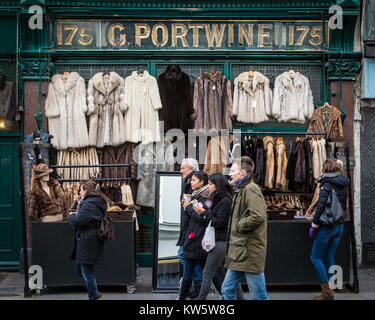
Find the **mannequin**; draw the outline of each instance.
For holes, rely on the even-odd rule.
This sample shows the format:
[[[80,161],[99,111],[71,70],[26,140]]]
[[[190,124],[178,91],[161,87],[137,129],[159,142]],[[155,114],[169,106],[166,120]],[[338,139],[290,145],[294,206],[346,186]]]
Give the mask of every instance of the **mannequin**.
[[[50,178],[49,174],[54,170],[48,168],[47,164],[41,163],[34,167],[33,183],[28,202],[28,212],[30,220],[35,220],[39,218],[39,214],[41,214],[42,222],[51,222],[60,221],[64,218],[65,208],[64,194],[60,185],[56,179]]]

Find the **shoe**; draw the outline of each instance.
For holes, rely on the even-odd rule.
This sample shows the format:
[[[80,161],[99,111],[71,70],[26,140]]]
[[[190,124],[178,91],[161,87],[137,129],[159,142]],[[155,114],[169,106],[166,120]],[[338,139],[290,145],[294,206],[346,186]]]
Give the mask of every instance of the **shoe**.
[[[321,295],[314,298],[314,300],[334,300],[334,291],[330,288],[328,284],[321,284]]]
[[[192,284],[192,280],[187,280],[183,279],[182,281],[180,293],[179,298],[179,300],[186,300],[186,298]]]
[[[190,299],[194,299],[198,297],[200,292],[201,286],[194,286],[193,290],[188,294],[188,296]]]
[[[101,292],[97,291],[97,299],[100,300],[98,299],[102,298],[103,294]]]

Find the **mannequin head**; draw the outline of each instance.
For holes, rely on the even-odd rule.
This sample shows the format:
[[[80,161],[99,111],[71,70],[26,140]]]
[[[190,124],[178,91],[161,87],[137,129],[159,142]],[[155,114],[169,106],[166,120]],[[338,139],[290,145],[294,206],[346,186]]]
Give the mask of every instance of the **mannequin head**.
[[[49,174],[46,174],[42,176],[38,179],[42,182],[48,182],[50,179]]]
[[[39,163],[39,164],[35,166],[33,170],[34,172],[34,178],[39,180],[41,183],[45,183],[49,181],[49,175],[53,170],[48,168],[48,166],[44,163]]]

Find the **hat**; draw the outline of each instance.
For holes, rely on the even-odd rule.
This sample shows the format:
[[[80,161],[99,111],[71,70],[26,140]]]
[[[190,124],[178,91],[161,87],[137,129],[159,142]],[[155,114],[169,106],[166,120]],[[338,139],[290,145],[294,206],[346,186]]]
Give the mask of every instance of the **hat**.
[[[34,178],[37,179],[45,175],[47,175],[52,172],[53,172],[53,169],[48,168],[47,164],[41,163],[36,166],[35,166],[33,170],[34,172]]]

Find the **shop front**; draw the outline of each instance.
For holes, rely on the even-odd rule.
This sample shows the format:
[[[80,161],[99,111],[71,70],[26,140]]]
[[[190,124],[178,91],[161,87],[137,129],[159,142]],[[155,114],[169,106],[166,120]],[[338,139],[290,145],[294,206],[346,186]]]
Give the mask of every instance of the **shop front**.
[[[142,145],[151,145],[165,135],[168,140],[188,139],[189,129],[224,129],[239,139],[243,155],[255,156],[256,148],[263,151],[263,167],[259,181],[269,208],[269,251],[266,275],[271,283],[318,283],[308,256],[312,245],[307,232],[310,221],[306,219],[313,200],[320,165],[315,164],[305,176],[302,185],[295,181],[294,166],[278,163],[280,147],[285,150],[284,156],[292,163],[291,153],[304,143],[306,148],[323,146],[325,154],[343,159],[346,168],[351,165],[346,161],[342,142],[347,142],[353,156],[353,83],[361,65],[355,37],[358,27],[359,4],[355,1],[323,1],[217,2],[188,4],[168,2],[116,2],[96,3],[81,1],[77,7],[65,2],[33,1],[43,9],[43,29],[31,29],[27,27],[32,14],[27,11],[29,2],[20,6],[20,67],[25,106],[23,135],[28,135],[37,130],[54,136],[48,143],[48,163],[68,196],[73,193],[80,180],[90,177],[96,178],[107,195],[115,201],[124,201],[126,193],[141,208],[137,212],[136,259],[139,266],[152,267],[157,257],[155,247],[158,240],[155,219],[155,172],[179,172],[175,148],[167,151],[156,165],[139,162],[131,156]],[[74,88],[72,107],[81,111],[68,118],[71,124],[63,128],[53,120],[60,116],[55,109],[63,100],[52,101],[52,97]],[[344,281],[350,282],[351,228],[348,220],[338,259],[344,270]],[[330,29],[330,5],[342,5],[345,29]],[[311,119],[317,117],[316,109],[326,117],[336,114],[336,133],[328,132],[325,119],[320,127],[311,125]],[[231,164],[206,167],[203,160],[200,165],[212,173]],[[130,114],[139,106],[148,110],[138,118]],[[137,130],[144,125],[152,134],[138,135]],[[99,167],[104,164],[127,165],[123,168]],[[169,129],[179,129],[183,134],[176,138]],[[289,260],[293,266],[276,266],[283,260]],[[275,152],[273,162],[268,160],[271,148]],[[159,128],[155,114],[165,122]],[[206,85],[211,91],[206,98],[204,89]],[[69,93],[63,102],[69,107]],[[206,159],[206,155],[195,154],[196,158]],[[288,209],[282,206],[286,202],[293,206]],[[29,191],[25,184],[25,198]],[[301,165],[306,168],[308,159]],[[79,166],[92,165],[87,169]]]

